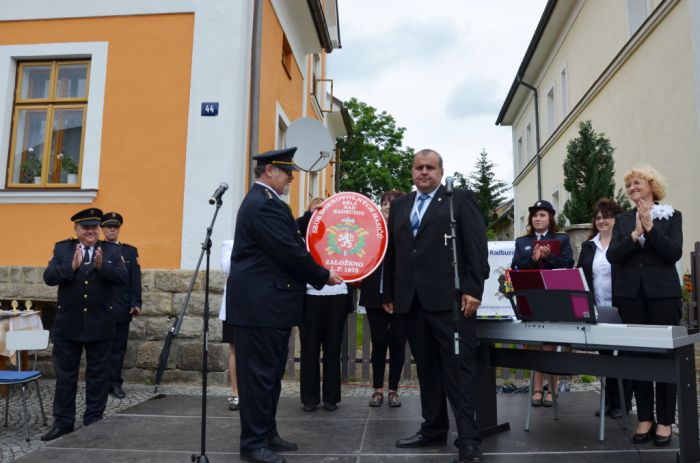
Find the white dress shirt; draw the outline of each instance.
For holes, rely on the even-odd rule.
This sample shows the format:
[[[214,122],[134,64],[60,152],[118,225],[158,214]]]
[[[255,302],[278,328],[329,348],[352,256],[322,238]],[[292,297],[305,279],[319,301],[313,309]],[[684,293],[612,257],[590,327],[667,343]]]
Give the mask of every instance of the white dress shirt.
[[[599,306],[612,306],[612,292],[611,265],[608,261],[606,256],[607,248],[603,248],[600,239],[600,232],[591,241],[597,246],[592,265],[593,284],[595,304]]]

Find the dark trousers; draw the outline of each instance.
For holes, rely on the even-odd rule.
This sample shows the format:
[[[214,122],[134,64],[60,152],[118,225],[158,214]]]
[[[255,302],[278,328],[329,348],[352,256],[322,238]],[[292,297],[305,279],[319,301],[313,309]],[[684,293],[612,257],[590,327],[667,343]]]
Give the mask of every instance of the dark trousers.
[[[614,377],[606,377],[605,386],[605,390],[606,408],[614,409],[631,410],[632,386],[631,381],[622,380],[623,387],[624,407],[620,402],[620,398],[618,386],[618,379]],[[601,350],[598,354],[612,356],[614,351],[606,350]]]
[[[319,361],[321,349],[323,349],[323,375],[322,398],[324,403],[337,403],[341,401],[341,361],[340,357],[343,333],[348,312],[348,294],[327,296],[305,296],[304,319],[299,328],[301,349],[300,360],[300,390],[302,404],[318,404],[321,399],[321,373]]]
[[[116,324],[116,333],[112,345],[110,356],[110,371],[109,376],[110,388],[119,387],[123,384],[123,379],[121,375],[127,346],[130,322],[126,321],[127,322],[120,322]]]
[[[379,308],[367,308],[367,317],[370,329],[372,347],[371,362],[373,373],[373,385],[374,389],[383,388],[387,349],[389,351],[389,389],[397,391],[405,357],[405,348],[406,340],[402,324],[403,316],[390,314]]]
[[[614,297],[613,303],[618,309],[623,322],[629,324],[679,325],[681,316],[681,300],[677,298],[668,298],[650,299],[646,297],[642,287],[636,298],[630,298]],[[660,383],[654,383],[647,381],[630,381],[636,398],[639,421],[654,421],[654,401],[656,401],[656,421],[663,425],[672,425],[675,421],[675,414],[677,394],[676,384]],[[626,355],[644,356],[648,357],[662,354],[636,353],[627,353]]]
[[[240,406],[239,412],[241,424],[240,451],[250,452],[267,446],[267,440],[278,435],[275,418],[281,390],[281,380],[284,373],[288,352],[288,346],[291,328],[261,328],[234,325],[235,348]]]
[[[404,315],[404,328],[416,363],[420,389],[423,422],[421,426],[421,433],[428,438],[435,438],[448,435],[449,425],[446,398],[448,398],[456,419],[460,450],[469,445],[479,445],[480,441],[475,416],[477,366],[476,331],[476,321],[475,317],[467,318],[459,314],[460,355],[458,363],[454,351],[454,326],[452,311],[430,312],[425,310],[416,296],[408,313]]]
[[[77,384],[83,348],[86,353],[86,368],[85,372],[86,388],[86,407],[83,417],[83,421],[86,426],[102,419],[108,398],[109,378],[109,355],[112,343],[112,338],[103,340],[88,342],[70,340],[54,337],[53,342],[53,359],[56,381],[53,409],[54,425],[63,430],[73,430],[75,420]]]

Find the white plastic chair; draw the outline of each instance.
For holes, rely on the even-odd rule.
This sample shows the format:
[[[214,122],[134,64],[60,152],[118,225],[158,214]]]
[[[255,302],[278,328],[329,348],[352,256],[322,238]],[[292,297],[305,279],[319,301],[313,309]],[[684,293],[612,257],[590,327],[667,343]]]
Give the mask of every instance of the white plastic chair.
[[[4,426],[8,428],[8,418],[10,391],[14,385],[20,385],[23,408],[23,414],[25,427],[26,441],[29,441],[28,413],[26,400],[27,384],[31,382],[35,383],[39,402],[43,420],[43,425],[47,426],[47,421],[43,406],[38,380],[41,376],[41,372],[36,369],[37,351],[44,350],[48,347],[49,334],[49,330],[31,330],[27,331],[8,331],[6,337],[6,345],[8,350],[17,352],[17,370],[0,371],[0,385],[8,385],[9,388],[5,403],[5,417]],[[34,351],[34,360],[33,369],[28,371],[22,371],[21,358],[21,351]]]

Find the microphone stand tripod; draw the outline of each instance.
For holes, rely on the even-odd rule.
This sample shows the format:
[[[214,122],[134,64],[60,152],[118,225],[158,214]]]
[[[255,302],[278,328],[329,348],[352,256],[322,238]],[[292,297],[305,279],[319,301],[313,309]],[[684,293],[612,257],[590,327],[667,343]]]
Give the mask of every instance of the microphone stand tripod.
[[[209,292],[210,270],[211,237],[214,225],[220,208],[222,204],[222,200],[219,196],[216,200],[216,207],[211,224],[207,229],[205,238],[202,244],[202,254],[206,254],[205,273],[205,290],[203,322],[203,335],[202,364],[202,390],[201,435],[201,452],[199,456],[192,454],[191,461],[198,463],[210,463],[205,451],[206,445],[206,417],[208,362],[209,309]],[[200,253],[199,263],[203,257]]]
[[[206,413],[207,391],[208,361],[209,307],[210,256],[212,243],[211,237],[218,213],[222,205],[221,195],[209,201],[216,206],[210,226],[206,230],[205,238],[202,243],[202,249],[193,274],[179,317],[175,317],[175,321],[167,334],[159,360],[159,364],[156,376],[155,392],[157,393],[167,362],[172,341],[179,333],[197,276],[204,256],[206,255],[205,272],[203,325],[202,374],[202,401],[201,424],[201,452],[199,456],[192,454],[190,461],[200,463],[210,463],[205,453],[206,439]]]
[[[447,188],[446,195],[448,199],[450,215],[450,234],[444,237],[449,241],[452,253],[453,283],[454,294],[453,295],[452,310],[454,329],[453,337],[455,361],[456,361],[456,370],[455,374],[456,388],[455,418],[458,425],[458,435],[456,443],[459,443],[459,433],[460,429],[459,422],[460,406],[461,402],[460,397],[461,392],[460,381],[461,372],[459,327],[461,312],[461,293],[456,244],[456,222],[454,213],[453,192],[453,188]]]

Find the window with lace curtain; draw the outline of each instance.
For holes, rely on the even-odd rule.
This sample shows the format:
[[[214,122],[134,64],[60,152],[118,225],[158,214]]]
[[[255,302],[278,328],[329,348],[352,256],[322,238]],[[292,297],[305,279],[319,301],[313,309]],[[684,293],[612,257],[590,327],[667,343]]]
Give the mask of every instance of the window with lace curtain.
[[[13,110],[12,131],[8,161],[7,187],[26,188],[51,188],[80,187],[80,179],[83,151],[90,68],[90,60],[63,60],[59,61],[30,61],[18,63]]]

